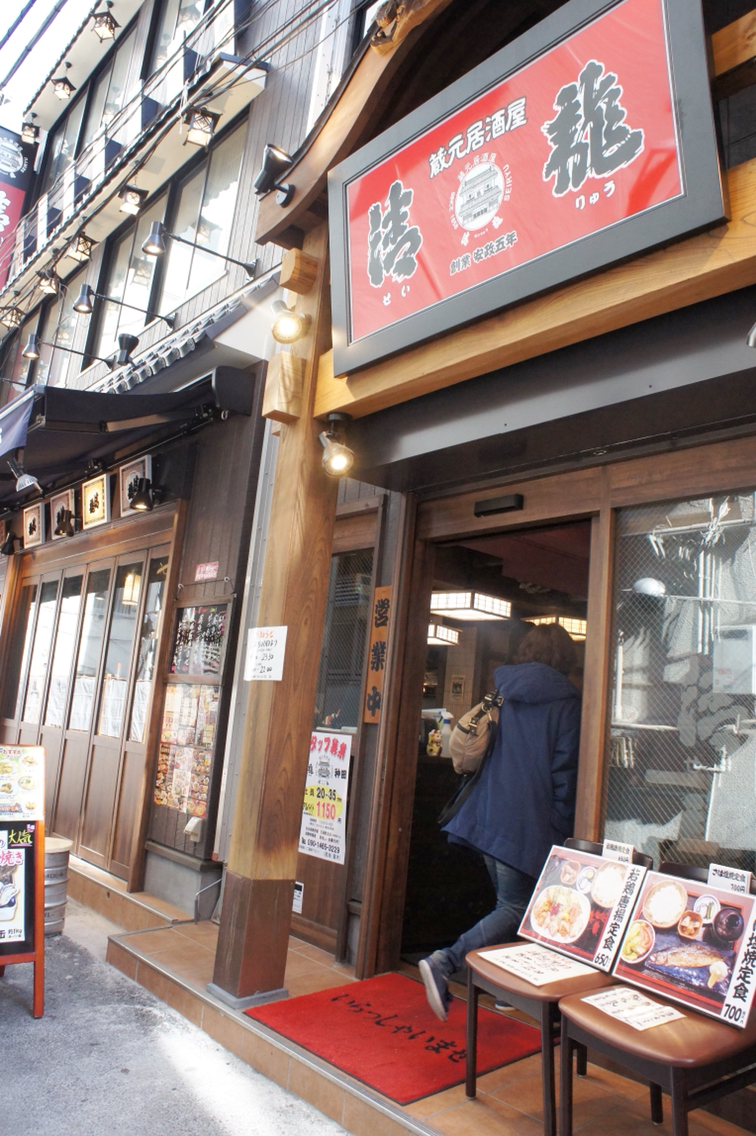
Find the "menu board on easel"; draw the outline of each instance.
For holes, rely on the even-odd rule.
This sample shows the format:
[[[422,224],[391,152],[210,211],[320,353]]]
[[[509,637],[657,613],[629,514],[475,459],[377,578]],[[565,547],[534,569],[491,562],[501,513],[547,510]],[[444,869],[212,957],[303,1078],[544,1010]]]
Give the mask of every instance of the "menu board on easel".
[[[0,966],[18,962],[34,962],[33,1017],[42,1017],[44,1003],[44,770],[45,752],[42,746],[0,746]]]

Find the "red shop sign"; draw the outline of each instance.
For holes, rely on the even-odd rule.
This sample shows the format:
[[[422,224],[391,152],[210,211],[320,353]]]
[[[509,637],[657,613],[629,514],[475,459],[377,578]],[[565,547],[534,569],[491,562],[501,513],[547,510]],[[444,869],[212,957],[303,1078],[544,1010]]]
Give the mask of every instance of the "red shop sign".
[[[337,374],[647,248],[723,219],[723,206],[699,2],[658,0],[574,0],[346,161],[331,174],[333,257],[345,270],[333,273]]]
[[[33,166],[35,147],[22,143],[20,136],[0,126],[0,289],[4,286],[10,269],[16,240],[15,228],[22,214],[26,191],[30,182]]]

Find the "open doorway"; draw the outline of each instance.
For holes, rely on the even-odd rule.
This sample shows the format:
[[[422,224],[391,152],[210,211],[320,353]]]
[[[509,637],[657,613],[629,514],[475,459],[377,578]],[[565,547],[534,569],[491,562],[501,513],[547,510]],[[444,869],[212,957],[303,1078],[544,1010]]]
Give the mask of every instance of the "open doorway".
[[[450,943],[492,909],[496,897],[481,857],[457,844],[450,844],[438,825],[437,816],[460,782],[446,753],[444,719],[453,724],[494,687],[494,671],[501,665],[513,662],[520,642],[535,622],[560,622],[574,639],[579,663],[571,679],[580,688],[582,684],[589,569],[590,521],[579,522],[464,539],[437,548],[433,584],[435,610],[430,612],[425,675],[419,718],[417,769],[402,940],[402,957],[412,962]]]

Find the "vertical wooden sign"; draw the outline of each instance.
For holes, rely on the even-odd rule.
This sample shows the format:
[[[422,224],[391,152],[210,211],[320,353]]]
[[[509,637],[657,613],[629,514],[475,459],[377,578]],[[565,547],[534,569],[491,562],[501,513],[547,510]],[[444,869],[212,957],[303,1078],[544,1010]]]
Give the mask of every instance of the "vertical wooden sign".
[[[387,646],[388,630],[391,613],[391,604],[392,586],[387,586],[375,587],[371,612],[368,666],[363,723],[379,723],[381,714]]]
[[[44,1011],[44,871],[45,855],[44,832],[44,748],[35,746],[0,746],[0,976],[7,964],[29,962],[34,964],[33,993],[33,1017],[40,1018]]]

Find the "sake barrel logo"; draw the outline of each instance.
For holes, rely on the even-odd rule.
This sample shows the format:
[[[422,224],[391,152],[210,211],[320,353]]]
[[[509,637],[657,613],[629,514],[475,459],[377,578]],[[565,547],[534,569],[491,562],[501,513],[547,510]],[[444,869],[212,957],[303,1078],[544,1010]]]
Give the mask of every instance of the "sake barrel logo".
[[[10,178],[15,179],[16,175],[25,171],[29,162],[23,151],[20,143],[0,134],[0,172],[7,174]]]

